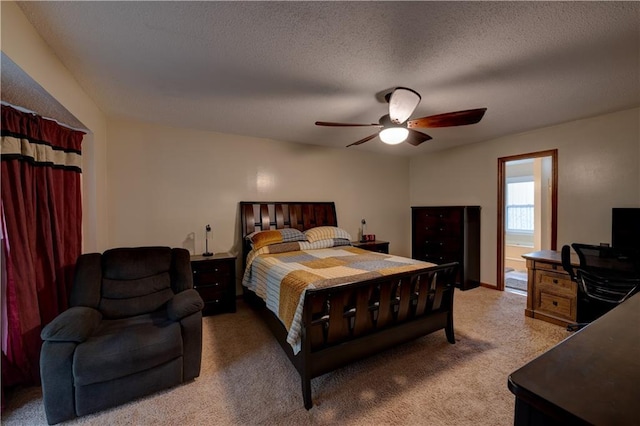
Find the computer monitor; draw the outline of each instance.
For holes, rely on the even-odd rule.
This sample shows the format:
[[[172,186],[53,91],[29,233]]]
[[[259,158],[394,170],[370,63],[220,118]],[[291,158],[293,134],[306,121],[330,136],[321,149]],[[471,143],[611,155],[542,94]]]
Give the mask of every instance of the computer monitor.
[[[612,238],[611,243],[614,248],[640,248],[640,208],[612,208]]]

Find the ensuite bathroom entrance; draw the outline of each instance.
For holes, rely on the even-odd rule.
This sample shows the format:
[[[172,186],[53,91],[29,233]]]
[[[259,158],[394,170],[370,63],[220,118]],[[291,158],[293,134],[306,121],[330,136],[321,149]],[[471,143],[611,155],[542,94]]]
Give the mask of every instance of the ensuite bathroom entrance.
[[[508,290],[525,295],[527,291],[527,272],[526,261],[521,255],[545,249],[551,250],[556,248],[556,234],[554,225],[555,217],[556,172],[553,151],[527,154],[499,159],[500,183],[500,211],[502,212],[500,229],[499,266],[498,289]]]

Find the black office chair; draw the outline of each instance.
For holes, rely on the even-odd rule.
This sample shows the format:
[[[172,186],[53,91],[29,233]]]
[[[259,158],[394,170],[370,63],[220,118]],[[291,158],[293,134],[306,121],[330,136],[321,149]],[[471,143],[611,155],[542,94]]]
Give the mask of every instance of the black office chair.
[[[580,266],[574,270],[570,257],[570,247],[566,245],[562,247],[561,256],[563,267],[571,277],[578,284],[577,317],[578,322],[567,327],[568,331],[576,331],[604,314],[640,290],[640,251],[635,249],[620,249],[602,246],[575,243],[570,246],[575,250],[580,260]]]

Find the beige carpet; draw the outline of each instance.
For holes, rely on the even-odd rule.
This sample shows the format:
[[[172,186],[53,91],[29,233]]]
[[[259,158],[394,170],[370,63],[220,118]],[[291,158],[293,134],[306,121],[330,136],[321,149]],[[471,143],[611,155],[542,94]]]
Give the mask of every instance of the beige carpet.
[[[457,343],[453,346],[446,341],[443,330],[312,380],[314,406],[309,412],[303,408],[299,375],[265,326],[251,309],[239,302],[238,313],[206,317],[204,321],[204,349],[201,375],[195,381],[107,411],[74,420],[70,424],[115,425],[312,425],[316,424],[367,425],[513,425],[514,398],[507,387],[507,378],[510,373],[570,335],[563,328],[524,316],[526,298],[513,293],[478,288],[464,292],[456,290],[454,320]],[[46,424],[39,388],[27,388],[6,394],[6,409],[2,417],[2,425],[29,425]]]

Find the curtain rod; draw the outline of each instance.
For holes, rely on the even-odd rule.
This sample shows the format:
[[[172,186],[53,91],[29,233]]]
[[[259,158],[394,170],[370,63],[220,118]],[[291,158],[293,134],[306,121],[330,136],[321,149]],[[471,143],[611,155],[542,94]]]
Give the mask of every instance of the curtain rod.
[[[0,101],[0,104],[11,107],[22,112],[36,115],[48,120],[56,122],[59,125],[68,129],[81,132],[85,134],[91,132],[85,128],[76,128],[66,124],[62,123],[55,119],[47,117],[42,116],[36,112],[33,111],[26,108],[14,105],[5,101]]]

